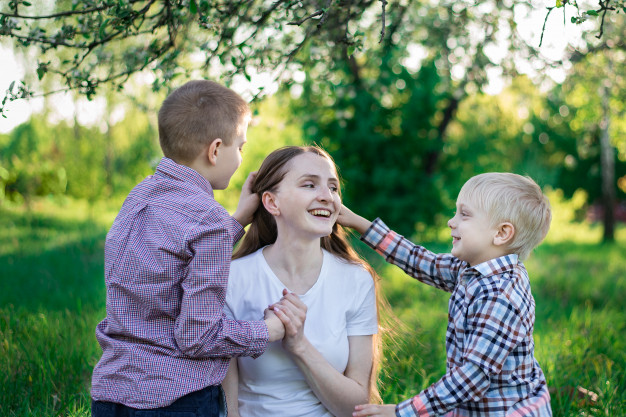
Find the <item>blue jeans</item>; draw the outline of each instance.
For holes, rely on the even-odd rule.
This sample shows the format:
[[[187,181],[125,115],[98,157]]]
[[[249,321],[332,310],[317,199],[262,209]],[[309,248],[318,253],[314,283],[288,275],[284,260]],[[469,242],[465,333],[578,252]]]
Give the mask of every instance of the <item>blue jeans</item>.
[[[220,408],[220,399],[222,395],[221,386],[210,386],[201,390],[190,393],[180,398],[170,405],[165,407],[153,409],[137,409],[116,403],[92,400],[92,417],[218,417]]]

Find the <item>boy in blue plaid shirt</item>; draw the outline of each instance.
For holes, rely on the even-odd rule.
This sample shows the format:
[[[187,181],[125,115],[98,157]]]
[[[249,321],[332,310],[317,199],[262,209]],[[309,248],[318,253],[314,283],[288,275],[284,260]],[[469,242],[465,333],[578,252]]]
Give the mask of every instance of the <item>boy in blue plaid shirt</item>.
[[[446,337],[447,371],[441,379],[414,397],[395,405],[362,404],[355,408],[354,417],[377,416],[503,416],[510,417],[533,416],[551,416],[550,397],[543,372],[534,356],[533,330],[535,315],[535,303],[532,296],[527,272],[522,262],[547,234],[551,219],[551,211],[548,199],[532,179],[511,173],[489,173],[474,176],[464,184],[457,199],[455,216],[448,221],[453,241],[452,254],[435,254],[391,231],[379,218],[371,222],[343,207],[338,222],[359,232],[363,241],[385,257],[387,261],[400,267],[408,274],[422,282],[451,293]]]

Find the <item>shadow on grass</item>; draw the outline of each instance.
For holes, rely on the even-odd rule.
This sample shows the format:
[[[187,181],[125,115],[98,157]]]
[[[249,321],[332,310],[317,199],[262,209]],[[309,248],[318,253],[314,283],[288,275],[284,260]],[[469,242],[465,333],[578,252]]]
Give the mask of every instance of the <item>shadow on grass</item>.
[[[19,215],[11,212],[1,212],[0,228],[4,230],[0,235],[0,265],[3,265],[0,281],[3,290],[0,296],[0,305],[12,305],[35,311],[56,311],[67,310],[79,312],[86,306],[97,308],[104,305],[103,250],[106,228],[92,221],[75,221],[58,219],[40,214]]]
[[[2,268],[0,287],[4,289],[0,294],[0,381],[0,415],[33,416],[52,415],[89,416],[89,387],[92,369],[100,353],[94,334],[95,325],[103,317],[105,300],[103,273],[103,248],[107,229],[96,221],[64,219],[40,213],[17,213],[0,209],[0,264]]]

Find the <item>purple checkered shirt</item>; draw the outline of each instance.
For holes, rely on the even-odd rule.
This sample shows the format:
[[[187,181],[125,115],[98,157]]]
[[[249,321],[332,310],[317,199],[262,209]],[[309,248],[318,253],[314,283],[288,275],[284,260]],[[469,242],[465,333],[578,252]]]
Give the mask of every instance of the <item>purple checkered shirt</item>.
[[[397,417],[432,416],[501,416],[511,417],[532,416],[537,417],[552,416],[549,393],[544,375],[534,356],[533,334],[535,307],[526,270],[516,255],[503,256],[472,267],[449,254],[435,254],[391,231],[380,219],[376,219],[361,239],[386,258],[388,262],[400,267],[408,274],[422,282],[451,293],[446,338],[447,372],[440,380],[414,397],[398,404],[396,411]]]
[[[162,158],[153,176],[148,177],[134,188],[125,201],[106,238],[105,251],[106,317],[96,328],[96,336],[103,353],[93,372],[91,395],[94,400],[114,402],[141,409],[162,407],[189,393],[222,382],[231,356],[258,356],[264,352],[268,339],[267,327],[263,321],[249,322],[226,319],[223,309],[233,246],[244,233],[241,225],[214,200],[212,186],[200,174],[167,158]]]

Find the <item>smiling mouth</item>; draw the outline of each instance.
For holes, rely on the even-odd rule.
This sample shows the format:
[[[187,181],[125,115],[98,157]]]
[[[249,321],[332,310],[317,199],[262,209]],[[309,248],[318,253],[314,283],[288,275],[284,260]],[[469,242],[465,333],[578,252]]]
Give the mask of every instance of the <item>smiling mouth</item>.
[[[309,213],[317,217],[329,218],[331,216],[331,212],[329,210],[321,209],[313,209],[315,210],[310,210]]]

